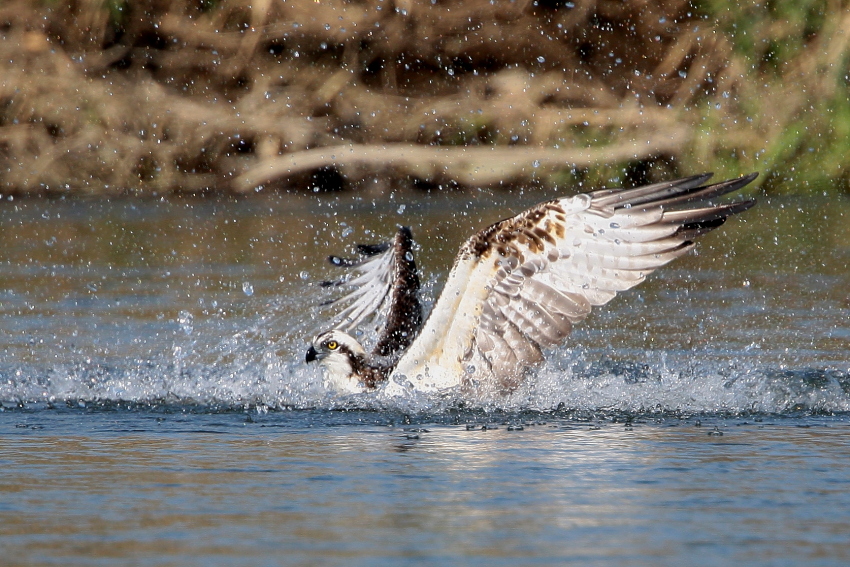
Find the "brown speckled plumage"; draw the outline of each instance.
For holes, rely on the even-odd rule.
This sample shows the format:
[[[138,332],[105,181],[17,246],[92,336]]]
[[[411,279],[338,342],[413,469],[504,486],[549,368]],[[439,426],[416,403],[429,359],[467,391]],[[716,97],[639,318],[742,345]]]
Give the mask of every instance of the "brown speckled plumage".
[[[412,387],[433,391],[461,386],[467,391],[512,392],[523,382],[534,365],[543,360],[544,349],[563,344],[575,323],[584,319],[594,306],[604,305],[619,293],[638,285],[649,273],[691,250],[695,238],[722,225],[728,217],[753,207],[753,199],[715,205],[711,200],[737,190],[754,180],[755,174],[707,186],[701,185],[711,176],[707,174],[631,189],[605,189],[541,203],[518,215],[497,222],[474,235],[461,247],[443,292],[424,325],[419,300],[419,279],[413,256],[411,231],[402,227],[390,243],[359,248],[370,260],[354,261],[336,259],[335,264],[352,268],[362,275],[346,283],[355,289],[339,301],[349,304],[342,313],[346,331],[360,324],[370,314],[385,313],[372,354],[366,354],[354,338],[349,340],[361,353],[349,352],[353,377],[369,389],[397,378]]]
[[[473,236],[466,244],[465,250],[479,257],[483,257],[494,251],[501,256],[509,256],[518,253],[518,249],[513,242],[528,248],[532,253],[538,253],[544,249],[546,243],[554,244],[556,238],[563,238],[564,230],[565,214],[557,199],[539,204],[520,215],[499,221]]]

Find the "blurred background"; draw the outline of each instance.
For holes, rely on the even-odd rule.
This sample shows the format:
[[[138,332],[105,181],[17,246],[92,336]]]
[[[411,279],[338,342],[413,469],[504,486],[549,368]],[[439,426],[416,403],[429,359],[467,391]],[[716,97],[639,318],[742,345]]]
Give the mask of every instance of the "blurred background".
[[[760,184],[767,193],[846,193],[850,184],[850,11],[846,0],[782,0],[742,3],[726,0],[574,0],[4,0],[0,6],[0,188],[2,194],[101,195],[225,194],[286,189],[382,191],[397,184],[429,188],[531,184],[585,189],[598,184],[633,184],[710,170],[723,177],[760,170]]]

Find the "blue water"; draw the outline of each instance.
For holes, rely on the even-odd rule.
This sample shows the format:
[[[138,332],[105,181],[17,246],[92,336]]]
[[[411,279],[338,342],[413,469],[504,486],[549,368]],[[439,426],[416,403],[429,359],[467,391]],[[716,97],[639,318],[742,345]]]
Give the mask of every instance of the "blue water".
[[[364,196],[276,196],[256,199],[123,202],[3,201],[0,212],[0,563],[11,565],[396,565],[400,564],[539,565],[846,565],[850,559],[850,427],[850,228],[848,202],[769,200],[704,239],[697,254],[681,259],[591,316],[513,397],[484,401],[426,397],[386,406],[367,396],[340,396],[325,389],[320,371],[302,363],[307,340],[331,316],[319,308],[328,291],[315,284],[330,274],[322,258],[392,233],[397,223],[409,224],[420,243],[426,305],[432,303],[458,244],[472,231],[549,195],[478,193],[401,194],[376,202]]]
[[[845,565],[850,558],[847,527],[850,523],[850,418],[842,417],[786,416],[632,416],[611,414],[457,413],[434,417],[382,412],[308,410],[216,413],[197,408],[60,408],[33,412],[13,411],[0,414],[3,474],[0,478],[0,550],[9,565],[235,565],[395,565],[399,564],[538,565]]]

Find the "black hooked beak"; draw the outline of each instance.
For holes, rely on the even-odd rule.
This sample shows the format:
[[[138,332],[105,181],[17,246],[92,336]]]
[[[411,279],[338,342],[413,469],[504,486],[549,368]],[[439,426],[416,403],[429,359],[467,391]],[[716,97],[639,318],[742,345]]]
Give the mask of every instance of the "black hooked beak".
[[[318,353],[315,348],[311,345],[308,350],[306,354],[306,362],[308,363],[314,361],[316,361],[318,357]]]

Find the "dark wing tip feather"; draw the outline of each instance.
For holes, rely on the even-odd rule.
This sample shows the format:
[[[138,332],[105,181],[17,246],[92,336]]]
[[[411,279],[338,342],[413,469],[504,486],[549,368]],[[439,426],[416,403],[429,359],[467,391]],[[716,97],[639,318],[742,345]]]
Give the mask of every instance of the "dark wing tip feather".
[[[701,209],[665,212],[665,221],[682,223],[675,235],[690,240],[707,233],[723,225],[729,217],[738,214],[751,208],[757,203],[755,199],[747,200]]]
[[[671,181],[667,181],[628,189],[606,189],[590,193],[593,197],[595,205],[601,208],[609,207],[620,208],[652,202],[689,192],[699,187],[714,174],[706,173]]]
[[[702,187],[698,187],[681,194],[664,199],[652,201],[652,205],[668,208],[674,205],[680,205],[700,201],[705,201],[719,197],[736,191],[747,185],[758,177],[758,171],[750,174],[737,178]]]
[[[749,209],[757,202],[753,199],[748,200],[719,205],[709,205],[705,207],[693,209],[671,210],[665,210],[663,217],[665,223],[678,223],[684,225],[709,222],[718,219],[724,219]]]
[[[729,216],[735,215],[745,211],[751,208],[757,204],[757,200],[753,198],[745,201],[736,202],[729,205]]]
[[[725,224],[727,217],[717,218],[718,219],[683,224],[676,232],[674,236],[687,239],[686,242],[689,244],[693,242],[696,238],[714,230]]]
[[[355,267],[363,264],[366,259],[376,256],[385,252],[390,248],[391,243],[386,242],[375,244],[357,244],[356,247],[358,253],[366,258],[355,259],[345,258],[339,256],[333,255],[328,256],[328,260],[333,266],[348,268]]]
[[[388,242],[376,244],[357,244],[356,247],[359,253],[365,256],[370,257],[380,254],[386,251],[390,248],[391,244]]]
[[[616,209],[639,206],[660,206],[666,208],[698,201],[706,201],[738,190],[751,182],[758,176],[758,172],[710,185],[703,185],[713,174],[708,173],[660,183],[629,189],[615,190],[605,190],[592,193],[595,207],[601,209],[612,207]]]

